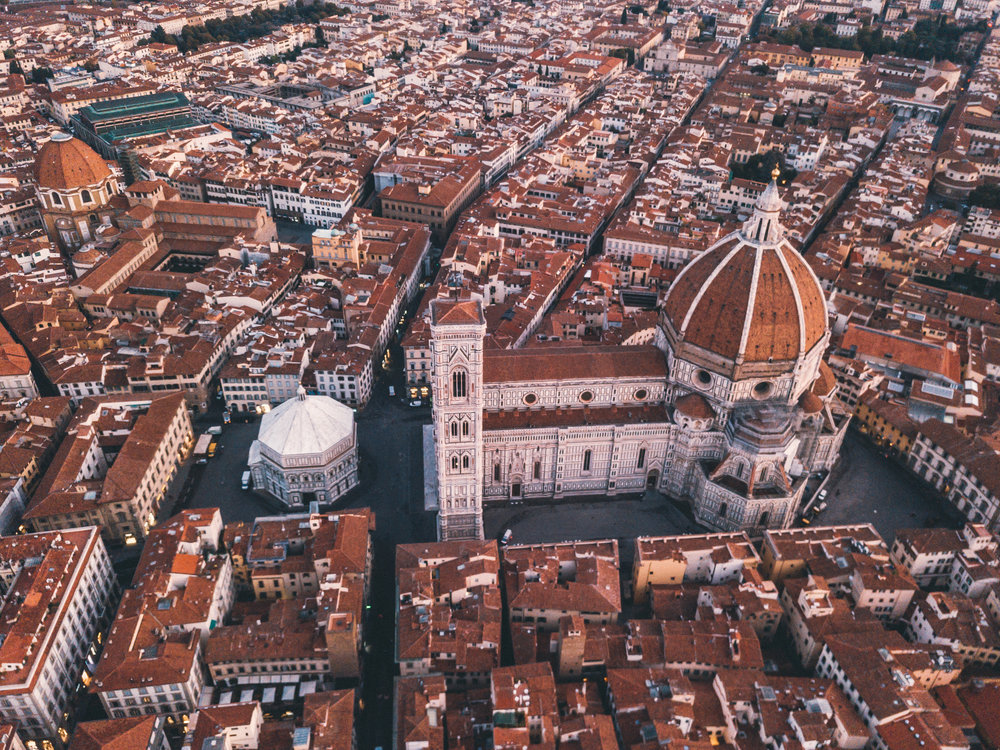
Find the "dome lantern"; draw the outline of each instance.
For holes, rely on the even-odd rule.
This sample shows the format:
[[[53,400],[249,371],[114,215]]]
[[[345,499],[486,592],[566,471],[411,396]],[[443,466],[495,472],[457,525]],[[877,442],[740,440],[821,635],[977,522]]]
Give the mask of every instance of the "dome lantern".
[[[767,244],[780,242],[784,236],[784,229],[780,222],[780,213],[784,206],[777,185],[777,180],[780,175],[780,167],[776,164],[771,174],[771,181],[756,202],[754,212],[750,219],[744,223],[742,231],[745,237],[753,241]]]

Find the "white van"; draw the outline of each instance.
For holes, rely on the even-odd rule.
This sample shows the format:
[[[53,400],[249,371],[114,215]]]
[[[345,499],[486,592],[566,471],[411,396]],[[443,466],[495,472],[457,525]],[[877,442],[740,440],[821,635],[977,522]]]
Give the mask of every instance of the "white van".
[[[251,471],[244,471],[242,475],[242,489],[245,490],[249,489],[249,487],[251,476]]]

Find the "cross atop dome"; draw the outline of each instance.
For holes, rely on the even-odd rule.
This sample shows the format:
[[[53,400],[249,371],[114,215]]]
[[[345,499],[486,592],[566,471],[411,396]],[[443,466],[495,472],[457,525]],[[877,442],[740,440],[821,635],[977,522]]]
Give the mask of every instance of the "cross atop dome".
[[[780,213],[784,206],[778,190],[777,180],[780,175],[780,167],[776,164],[771,174],[772,180],[756,202],[753,215],[743,225],[742,233],[745,239],[751,242],[763,244],[773,244],[779,242],[784,236],[784,229],[780,222]]]

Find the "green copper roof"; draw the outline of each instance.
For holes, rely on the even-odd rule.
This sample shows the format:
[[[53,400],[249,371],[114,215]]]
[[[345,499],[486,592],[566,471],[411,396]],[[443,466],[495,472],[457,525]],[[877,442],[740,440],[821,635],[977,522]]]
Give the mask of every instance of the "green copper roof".
[[[147,114],[190,106],[188,100],[181,92],[159,92],[130,98],[98,102],[81,108],[80,113],[89,121],[96,124],[110,119]]]

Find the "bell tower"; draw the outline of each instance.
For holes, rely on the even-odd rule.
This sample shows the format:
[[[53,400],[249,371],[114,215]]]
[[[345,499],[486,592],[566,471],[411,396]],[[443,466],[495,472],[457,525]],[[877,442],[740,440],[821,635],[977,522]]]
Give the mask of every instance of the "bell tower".
[[[431,324],[430,344],[433,372],[433,420],[438,489],[438,540],[443,541],[462,539],[483,539],[482,498],[483,472],[482,458],[483,364],[483,343],[487,326],[479,300],[434,299],[430,302]]]

